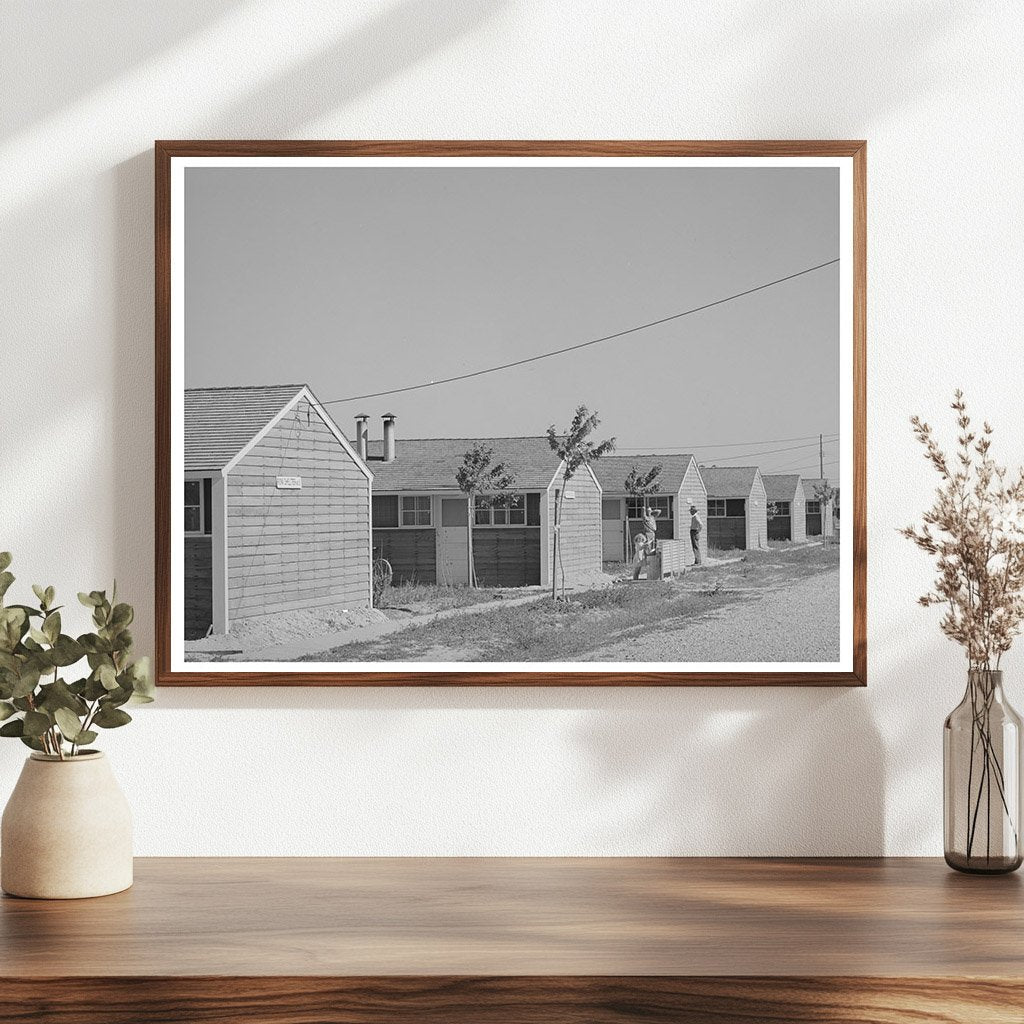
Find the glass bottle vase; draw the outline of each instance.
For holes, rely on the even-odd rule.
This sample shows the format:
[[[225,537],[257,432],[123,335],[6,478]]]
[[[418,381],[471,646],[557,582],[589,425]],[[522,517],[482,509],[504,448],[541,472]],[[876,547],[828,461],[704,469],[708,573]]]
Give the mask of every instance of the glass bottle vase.
[[[1001,670],[970,670],[964,698],[944,722],[944,847],[946,864],[957,870],[973,873],[1004,873],[1016,870],[1022,863],[1021,834],[1021,719],[1004,697]]]

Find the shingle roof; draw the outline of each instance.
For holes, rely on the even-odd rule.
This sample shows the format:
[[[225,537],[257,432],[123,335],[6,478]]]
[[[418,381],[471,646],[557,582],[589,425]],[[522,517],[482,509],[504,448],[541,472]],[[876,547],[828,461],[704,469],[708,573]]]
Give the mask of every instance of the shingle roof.
[[[634,467],[643,475],[659,464],[662,468],[658,485],[658,493],[674,494],[679,491],[684,477],[694,457],[689,454],[666,455],[606,456],[594,463],[593,468],[604,494],[625,494],[625,479]]]
[[[382,462],[382,441],[369,441],[367,462],[374,475],[374,491],[436,491],[456,488],[455,473],[467,451],[477,444],[492,448],[494,461],[503,463],[515,477],[515,486],[522,489],[543,490],[549,486],[560,464],[546,437],[515,437],[511,438],[452,438],[396,439],[396,458],[390,462]]]
[[[792,500],[801,482],[800,474],[772,474],[762,476],[766,492],[768,498],[775,500]]]
[[[184,453],[185,472],[214,472],[220,470],[304,388],[302,384],[186,389],[184,396]]]
[[[701,467],[700,471],[705,483],[707,491],[709,497],[746,497],[750,494],[758,469],[752,466],[742,467]]]

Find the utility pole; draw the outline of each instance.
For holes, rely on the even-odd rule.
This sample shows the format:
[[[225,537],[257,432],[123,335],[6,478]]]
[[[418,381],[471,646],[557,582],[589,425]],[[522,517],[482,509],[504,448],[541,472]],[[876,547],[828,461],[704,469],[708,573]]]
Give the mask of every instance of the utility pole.
[[[819,433],[819,477],[824,480],[823,465],[823,434]]]

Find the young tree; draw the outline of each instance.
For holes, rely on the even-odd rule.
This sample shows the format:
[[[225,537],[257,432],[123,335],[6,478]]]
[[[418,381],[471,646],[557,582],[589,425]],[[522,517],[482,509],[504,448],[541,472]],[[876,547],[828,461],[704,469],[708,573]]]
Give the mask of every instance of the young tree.
[[[490,446],[476,445],[464,454],[462,465],[457,470],[455,475],[457,484],[467,498],[467,549],[469,584],[474,587],[478,587],[473,550],[473,528],[477,495],[503,496],[516,484],[514,476],[503,463],[493,463],[494,450]]]
[[[836,493],[835,489],[831,487],[826,479],[814,486],[814,497],[820,504],[822,528],[822,545],[829,543],[831,524],[826,521],[827,516],[831,515],[829,508]]]
[[[652,494],[657,492],[660,487],[660,477],[662,470],[662,464],[655,464],[647,473],[641,473],[634,464],[624,480],[624,487],[626,492],[635,498],[645,499]],[[642,508],[647,504],[645,500],[641,502]],[[642,560],[636,561],[636,565],[642,564]],[[633,540],[629,538],[631,545]],[[643,517],[643,510],[640,515]],[[635,567],[634,572],[638,571]]]
[[[553,424],[547,430],[549,445],[565,466],[560,486],[556,493],[553,535],[552,564],[552,599],[556,600],[558,592],[558,575],[561,574],[561,591],[564,599],[564,570],[561,557],[560,531],[565,490],[570,480],[576,473],[615,449],[615,437],[596,443],[590,440],[589,436],[601,424],[597,413],[591,413],[585,405],[579,405],[576,410],[571,424],[567,431],[558,432]]]

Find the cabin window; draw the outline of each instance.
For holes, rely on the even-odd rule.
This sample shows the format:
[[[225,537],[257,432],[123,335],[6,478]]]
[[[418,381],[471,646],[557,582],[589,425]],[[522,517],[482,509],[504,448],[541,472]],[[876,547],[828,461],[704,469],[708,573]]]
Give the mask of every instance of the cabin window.
[[[476,495],[474,501],[474,526],[512,526],[539,525],[539,495],[518,493],[502,496]]]
[[[821,502],[818,500],[806,500],[805,512],[808,514],[816,515],[821,513]]]
[[[772,511],[772,515],[778,517],[788,517],[791,513],[791,503],[788,501],[771,501],[768,506]]]
[[[722,517],[743,517],[745,514],[745,499],[708,499],[708,516],[717,518]]]
[[[632,519],[643,519],[644,506],[649,506],[653,509],[660,512],[660,518],[671,519],[673,511],[673,500],[671,496],[632,496],[627,498],[627,518]]]
[[[429,527],[431,523],[431,497],[427,495],[418,495],[416,496],[402,496],[401,501],[401,525],[408,527]]]
[[[399,504],[397,495],[376,495],[372,495],[372,525],[374,529],[383,528],[395,528],[399,526]]]
[[[189,535],[203,535],[205,531],[205,489],[201,480],[193,479],[184,481],[184,532]]]

